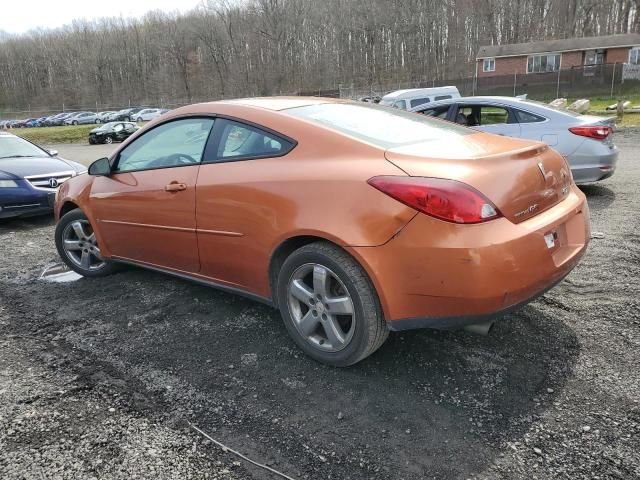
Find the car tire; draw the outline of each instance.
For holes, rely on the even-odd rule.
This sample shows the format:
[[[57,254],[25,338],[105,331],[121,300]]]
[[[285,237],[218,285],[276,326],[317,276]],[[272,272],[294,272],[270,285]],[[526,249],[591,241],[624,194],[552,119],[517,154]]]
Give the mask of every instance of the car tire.
[[[100,118],[96,119],[95,123],[97,124],[101,124],[101,120],[99,119]]]
[[[139,123],[143,122],[143,119],[141,117],[138,117],[137,122],[141,122]]]
[[[373,353],[384,343],[389,333],[375,288],[367,274],[357,261],[341,248],[328,242],[321,241],[304,246],[294,251],[284,262],[277,278],[277,303],[287,330],[298,346],[309,356],[322,363],[338,367],[345,367],[355,364]]]
[[[107,144],[111,144],[113,143],[113,139],[112,136],[108,135],[104,138],[104,139],[103,143]]]
[[[101,277],[114,273],[117,269],[117,265],[112,262],[102,259],[99,255],[99,250],[91,224],[84,213],[79,209],[75,209],[63,215],[56,226],[55,235],[55,242],[57,250],[61,258],[67,266],[80,275],[87,277]]]
[[[79,125],[78,124],[78,121],[75,120],[71,123],[75,126]]]
[[[92,145],[96,144],[96,142],[93,138],[89,138],[89,144]]]

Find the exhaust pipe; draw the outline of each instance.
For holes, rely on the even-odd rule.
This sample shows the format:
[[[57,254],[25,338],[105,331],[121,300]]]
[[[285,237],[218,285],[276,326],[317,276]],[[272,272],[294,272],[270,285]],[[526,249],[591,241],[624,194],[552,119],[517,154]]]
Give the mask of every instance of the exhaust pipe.
[[[485,336],[489,333],[493,326],[494,322],[484,322],[486,323],[481,323],[469,325],[463,327],[464,330],[469,332]]]

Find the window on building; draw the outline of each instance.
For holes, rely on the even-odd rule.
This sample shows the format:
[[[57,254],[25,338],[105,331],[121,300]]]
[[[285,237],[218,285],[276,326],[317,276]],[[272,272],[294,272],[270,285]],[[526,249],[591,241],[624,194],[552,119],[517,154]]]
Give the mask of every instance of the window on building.
[[[585,51],[584,58],[584,65],[599,65],[604,63],[605,54],[605,50],[597,50],[589,50]]]
[[[527,68],[527,73],[535,73],[554,72],[560,70],[560,64],[561,54],[546,54],[544,55],[533,55],[528,57]]]
[[[485,58],[483,62],[483,72],[491,72],[495,71],[495,58]]]
[[[630,51],[629,59],[629,63],[635,65],[640,65],[640,47],[633,47]]]

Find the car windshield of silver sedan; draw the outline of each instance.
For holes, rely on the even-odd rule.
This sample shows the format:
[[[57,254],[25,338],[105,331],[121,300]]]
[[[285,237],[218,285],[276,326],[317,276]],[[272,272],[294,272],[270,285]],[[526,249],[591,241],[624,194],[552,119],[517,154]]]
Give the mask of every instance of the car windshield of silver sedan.
[[[28,157],[38,157],[49,156],[46,152],[38,147],[18,137],[8,136],[0,136],[0,159],[5,158]]]
[[[390,148],[417,143],[435,140],[446,140],[457,141],[459,137],[473,133],[473,131],[450,123],[444,122],[401,110],[373,105],[358,105],[335,103],[329,103],[292,108],[283,111],[291,115],[318,123],[366,142],[384,148]]]

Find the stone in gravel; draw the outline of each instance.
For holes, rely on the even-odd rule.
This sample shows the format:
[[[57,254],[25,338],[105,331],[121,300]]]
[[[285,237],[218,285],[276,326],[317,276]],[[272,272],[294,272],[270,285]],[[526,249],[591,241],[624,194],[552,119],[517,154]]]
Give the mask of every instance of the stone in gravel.
[[[253,353],[249,353],[245,354],[241,354],[241,364],[244,366],[255,366],[259,363],[258,362],[257,354]]]
[[[540,448],[534,447],[533,449],[534,453],[540,456],[542,456],[542,450]]]
[[[337,416],[338,421],[339,420],[342,420],[344,417],[343,413],[340,411]]]
[[[547,393],[552,394],[550,393],[554,393],[554,389],[550,388],[547,388]]]
[[[589,432],[591,429],[591,427],[589,426],[583,426],[582,429],[584,432]]]
[[[592,232],[591,237],[593,239],[601,239],[605,238],[605,234],[602,232]]]

